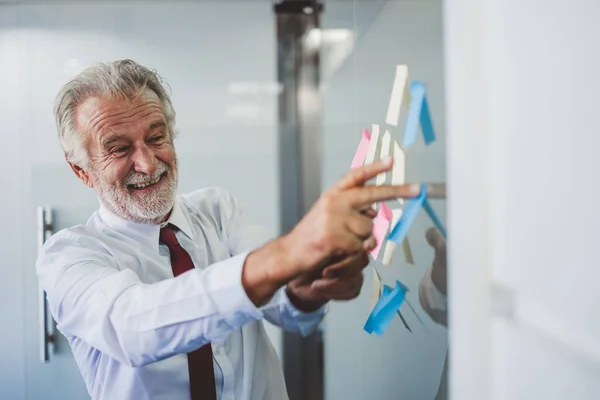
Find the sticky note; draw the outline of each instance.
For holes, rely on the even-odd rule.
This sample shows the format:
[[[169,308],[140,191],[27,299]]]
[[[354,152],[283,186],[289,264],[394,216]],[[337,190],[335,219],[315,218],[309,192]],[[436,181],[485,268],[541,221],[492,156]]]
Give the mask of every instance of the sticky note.
[[[370,252],[374,259],[378,258],[379,253],[386,238],[386,234],[388,230],[393,217],[393,214],[389,207],[384,203],[381,203],[380,209],[376,217],[373,221],[373,230],[372,232],[377,244],[375,248]]]
[[[397,65],[396,68],[395,76],[386,117],[386,123],[393,126],[397,126],[399,122],[400,114],[402,107],[404,97],[408,100],[409,96],[407,84],[408,80],[408,69],[406,65]]]
[[[428,145],[435,141],[435,135],[427,101],[425,87],[423,83],[416,81],[410,84],[411,101],[406,122],[404,137],[402,143],[402,147],[407,148],[413,145],[416,141],[418,131],[420,125],[426,145]]]
[[[393,254],[397,245],[393,241],[387,240],[386,243],[383,255],[381,262],[385,265],[389,265],[392,260]],[[392,217],[390,225],[392,226],[396,226],[400,219],[402,215],[402,209],[392,209]]]
[[[376,268],[373,265],[373,284],[372,289],[373,289],[371,297],[371,309],[373,309],[377,303],[382,294],[382,280]]]
[[[383,297],[389,297],[389,296],[392,291],[392,289],[388,286],[383,284],[381,293],[378,300],[372,309],[371,314],[374,315],[380,311],[382,311],[381,310],[385,304],[385,300],[382,300]]]
[[[386,131],[382,137],[380,153],[380,159],[384,159],[390,155],[391,149],[391,137],[390,133],[386,130]],[[381,173],[376,176],[376,181],[375,185],[379,186],[384,184],[386,180],[386,171]],[[398,161],[394,160],[394,164]]]
[[[385,246],[381,262],[384,265],[388,265],[390,264],[397,246],[398,245],[389,239],[385,241]],[[414,265],[414,260],[411,247],[409,241],[408,237],[405,237],[402,243],[402,248],[404,256],[404,260],[407,264]],[[396,226],[400,219],[402,215],[402,209],[392,209],[392,219],[390,225],[392,227]]]
[[[405,261],[407,264],[414,265],[414,258],[412,252],[412,251],[410,244],[409,239],[406,235],[402,243],[403,252]]]
[[[428,215],[429,217],[437,228],[439,229],[441,234],[445,237],[446,237],[446,231],[442,224],[437,215],[431,206],[427,198],[426,197],[423,203],[423,207]]]
[[[426,196],[426,190],[422,190],[418,197],[407,202],[404,207],[402,216],[398,222],[393,228],[388,237],[388,240],[392,241],[397,244],[400,244],[406,236],[412,223],[416,217],[421,208]]]
[[[392,174],[391,185],[400,185],[405,184],[406,166],[406,160],[404,152],[398,143],[394,139],[393,144],[393,154],[394,164],[392,168]],[[398,199],[401,205],[404,203],[404,199]]]
[[[395,285],[394,290],[384,285],[382,296],[380,298],[373,309],[366,322],[363,329],[369,333],[374,333],[378,336],[381,336],[386,330],[397,311],[400,307],[405,299],[406,292],[398,280]]]
[[[379,126],[373,123],[371,133],[371,137],[364,163],[366,165],[372,164],[375,160],[376,152],[379,141]]]
[[[366,158],[371,138],[371,132],[364,128],[361,140],[358,146],[354,157],[352,161],[351,168],[354,169],[362,166]]]
[[[418,197],[407,202],[403,210],[403,213],[399,221],[392,229],[392,230],[388,236],[388,239],[398,244],[404,240],[410,228],[420,209],[424,208],[429,217],[445,238],[446,236],[446,232],[440,220],[433,209],[430,205],[427,199],[427,190],[425,185],[421,185],[421,192]]]

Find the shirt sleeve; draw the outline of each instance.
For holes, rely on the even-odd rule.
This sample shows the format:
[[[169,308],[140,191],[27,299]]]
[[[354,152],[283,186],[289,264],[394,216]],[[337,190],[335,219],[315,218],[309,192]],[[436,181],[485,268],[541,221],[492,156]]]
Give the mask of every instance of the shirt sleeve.
[[[286,330],[296,332],[304,336],[306,336],[315,330],[319,325],[328,309],[327,304],[312,312],[304,312],[294,307],[289,298],[284,287],[278,290],[269,303],[262,308],[263,314],[268,321]]]
[[[174,278],[151,284],[144,284],[131,269],[120,270],[109,253],[101,250],[90,250],[90,244],[82,241],[85,237],[63,231],[52,237],[45,245],[37,263],[37,272],[48,299],[49,305],[58,327],[68,337],[77,337],[93,347],[122,363],[132,366],[141,366],[182,353],[187,353],[209,342],[224,339],[231,331],[239,329],[248,322],[263,318],[263,314],[248,298],[241,284],[241,273],[247,252],[212,265],[204,270],[194,269]]]
[[[220,205],[221,219],[226,239],[232,256],[253,250],[267,243],[272,237],[264,227],[250,223],[236,200],[227,192],[223,190]],[[294,307],[287,295],[284,287],[281,287],[273,297],[261,310],[265,318],[270,322],[286,330],[299,333],[304,336],[315,330],[323,318],[328,308],[327,304],[313,312],[306,313]]]
[[[425,274],[420,283],[419,288],[419,298],[421,306],[434,321],[447,327],[447,297],[439,291],[433,282],[431,276],[432,269],[430,267]]]

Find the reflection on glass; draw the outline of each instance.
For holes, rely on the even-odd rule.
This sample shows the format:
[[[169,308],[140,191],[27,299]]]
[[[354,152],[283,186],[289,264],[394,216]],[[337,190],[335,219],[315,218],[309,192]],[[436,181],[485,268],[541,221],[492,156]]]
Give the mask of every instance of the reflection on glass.
[[[330,31],[330,41],[323,44],[322,61],[322,86],[324,110],[324,151],[323,186],[327,187],[349,168],[364,129],[377,130],[380,137],[389,136],[392,142],[402,143],[407,115],[407,108],[399,109],[399,92],[393,93],[393,88],[405,93],[397,78],[398,66],[407,65],[409,83],[417,79],[424,83],[437,140],[427,147],[420,137],[405,153],[405,178],[407,182],[445,182],[445,132],[442,37],[442,1],[407,2],[399,0],[381,1],[328,1],[322,23],[321,41]],[[388,266],[377,260],[365,271],[366,281],[360,297],[349,304],[333,303],[325,327],[325,352],[326,399],[369,399],[435,399],[440,388],[439,398],[444,398],[445,387],[440,387],[447,347],[447,330],[434,307],[446,298],[438,289],[441,268],[431,268],[433,264],[445,265],[445,243],[430,231],[426,239],[426,232],[433,224],[424,212],[420,212],[412,225],[405,245],[395,249]],[[408,287],[406,300],[415,313],[408,306],[401,308],[404,321],[398,317],[394,318],[382,336],[368,335],[363,328],[373,307],[372,293],[378,274],[383,284],[393,289],[397,279]],[[445,203],[441,200],[431,200],[432,206],[445,224]],[[424,310],[419,297],[419,286],[428,299],[439,303],[423,301],[428,313]],[[379,182],[391,182],[392,176],[382,177]],[[381,137],[376,153],[380,156],[382,144]],[[398,204],[389,203],[391,208],[398,208]]]

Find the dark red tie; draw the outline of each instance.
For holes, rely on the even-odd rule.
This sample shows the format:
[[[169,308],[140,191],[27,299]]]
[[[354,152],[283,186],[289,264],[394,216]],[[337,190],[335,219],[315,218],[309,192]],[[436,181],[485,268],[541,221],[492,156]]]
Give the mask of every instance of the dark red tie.
[[[188,363],[190,386],[191,400],[217,400],[216,392],[213,361],[211,344],[209,343],[189,353],[188,354]],[[175,277],[187,271],[194,269],[194,264],[189,254],[179,243],[176,237],[173,225],[169,224],[160,230],[160,241],[169,247],[172,270]]]

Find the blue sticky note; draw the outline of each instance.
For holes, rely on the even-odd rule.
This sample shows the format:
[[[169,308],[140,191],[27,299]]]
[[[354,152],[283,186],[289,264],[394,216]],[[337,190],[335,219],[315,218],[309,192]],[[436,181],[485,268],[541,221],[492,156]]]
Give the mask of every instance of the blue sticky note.
[[[366,322],[364,328],[365,331],[369,333],[374,333],[379,336],[383,334],[389,325],[389,324],[405,299],[406,292],[403,289],[398,280],[393,290],[390,287],[384,286],[382,295],[373,309]]]
[[[409,288],[401,282],[398,279],[396,282],[399,286],[400,284],[401,289],[406,293],[410,292],[409,291]]]
[[[398,246],[402,243],[418,213],[422,207],[423,203],[426,199],[426,190],[423,184],[421,191],[418,197],[412,199],[407,202],[403,210],[401,218],[388,235],[388,240],[395,242]]]
[[[385,301],[380,300],[383,298],[387,298],[390,294],[392,292],[392,288],[386,285],[383,285],[383,288],[381,296],[379,300],[375,305],[372,311],[371,310],[371,315],[375,315],[376,314],[382,309],[385,304]]]
[[[424,208],[429,217],[437,228],[438,228],[444,237],[446,237],[446,231],[441,222],[441,221],[431,206],[427,198],[427,192],[426,185],[422,184],[419,196],[407,202],[400,219],[389,234],[387,240],[391,240],[398,245],[402,243],[406,236],[420,209]]]
[[[424,94],[423,99],[423,103],[421,111],[421,118],[420,116],[421,128],[423,133],[425,144],[428,145],[435,141],[436,138],[431,117],[429,110],[428,103],[426,96]]]
[[[406,122],[404,135],[402,143],[402,147],[407,148],[413,145],[416,141],[418,135],[419,127],[421,125],[425,143],[428,145],[435,141],[435,134],[429,110],[426,94],[425,85],[419,81],[415,81],[410,84],[411,101]]]
[[[427,198],[426,198],[424,202],[423,203],[423,207],[431,220],[445,238],[446,238],[446,231],[437,215],[431,206]]]

